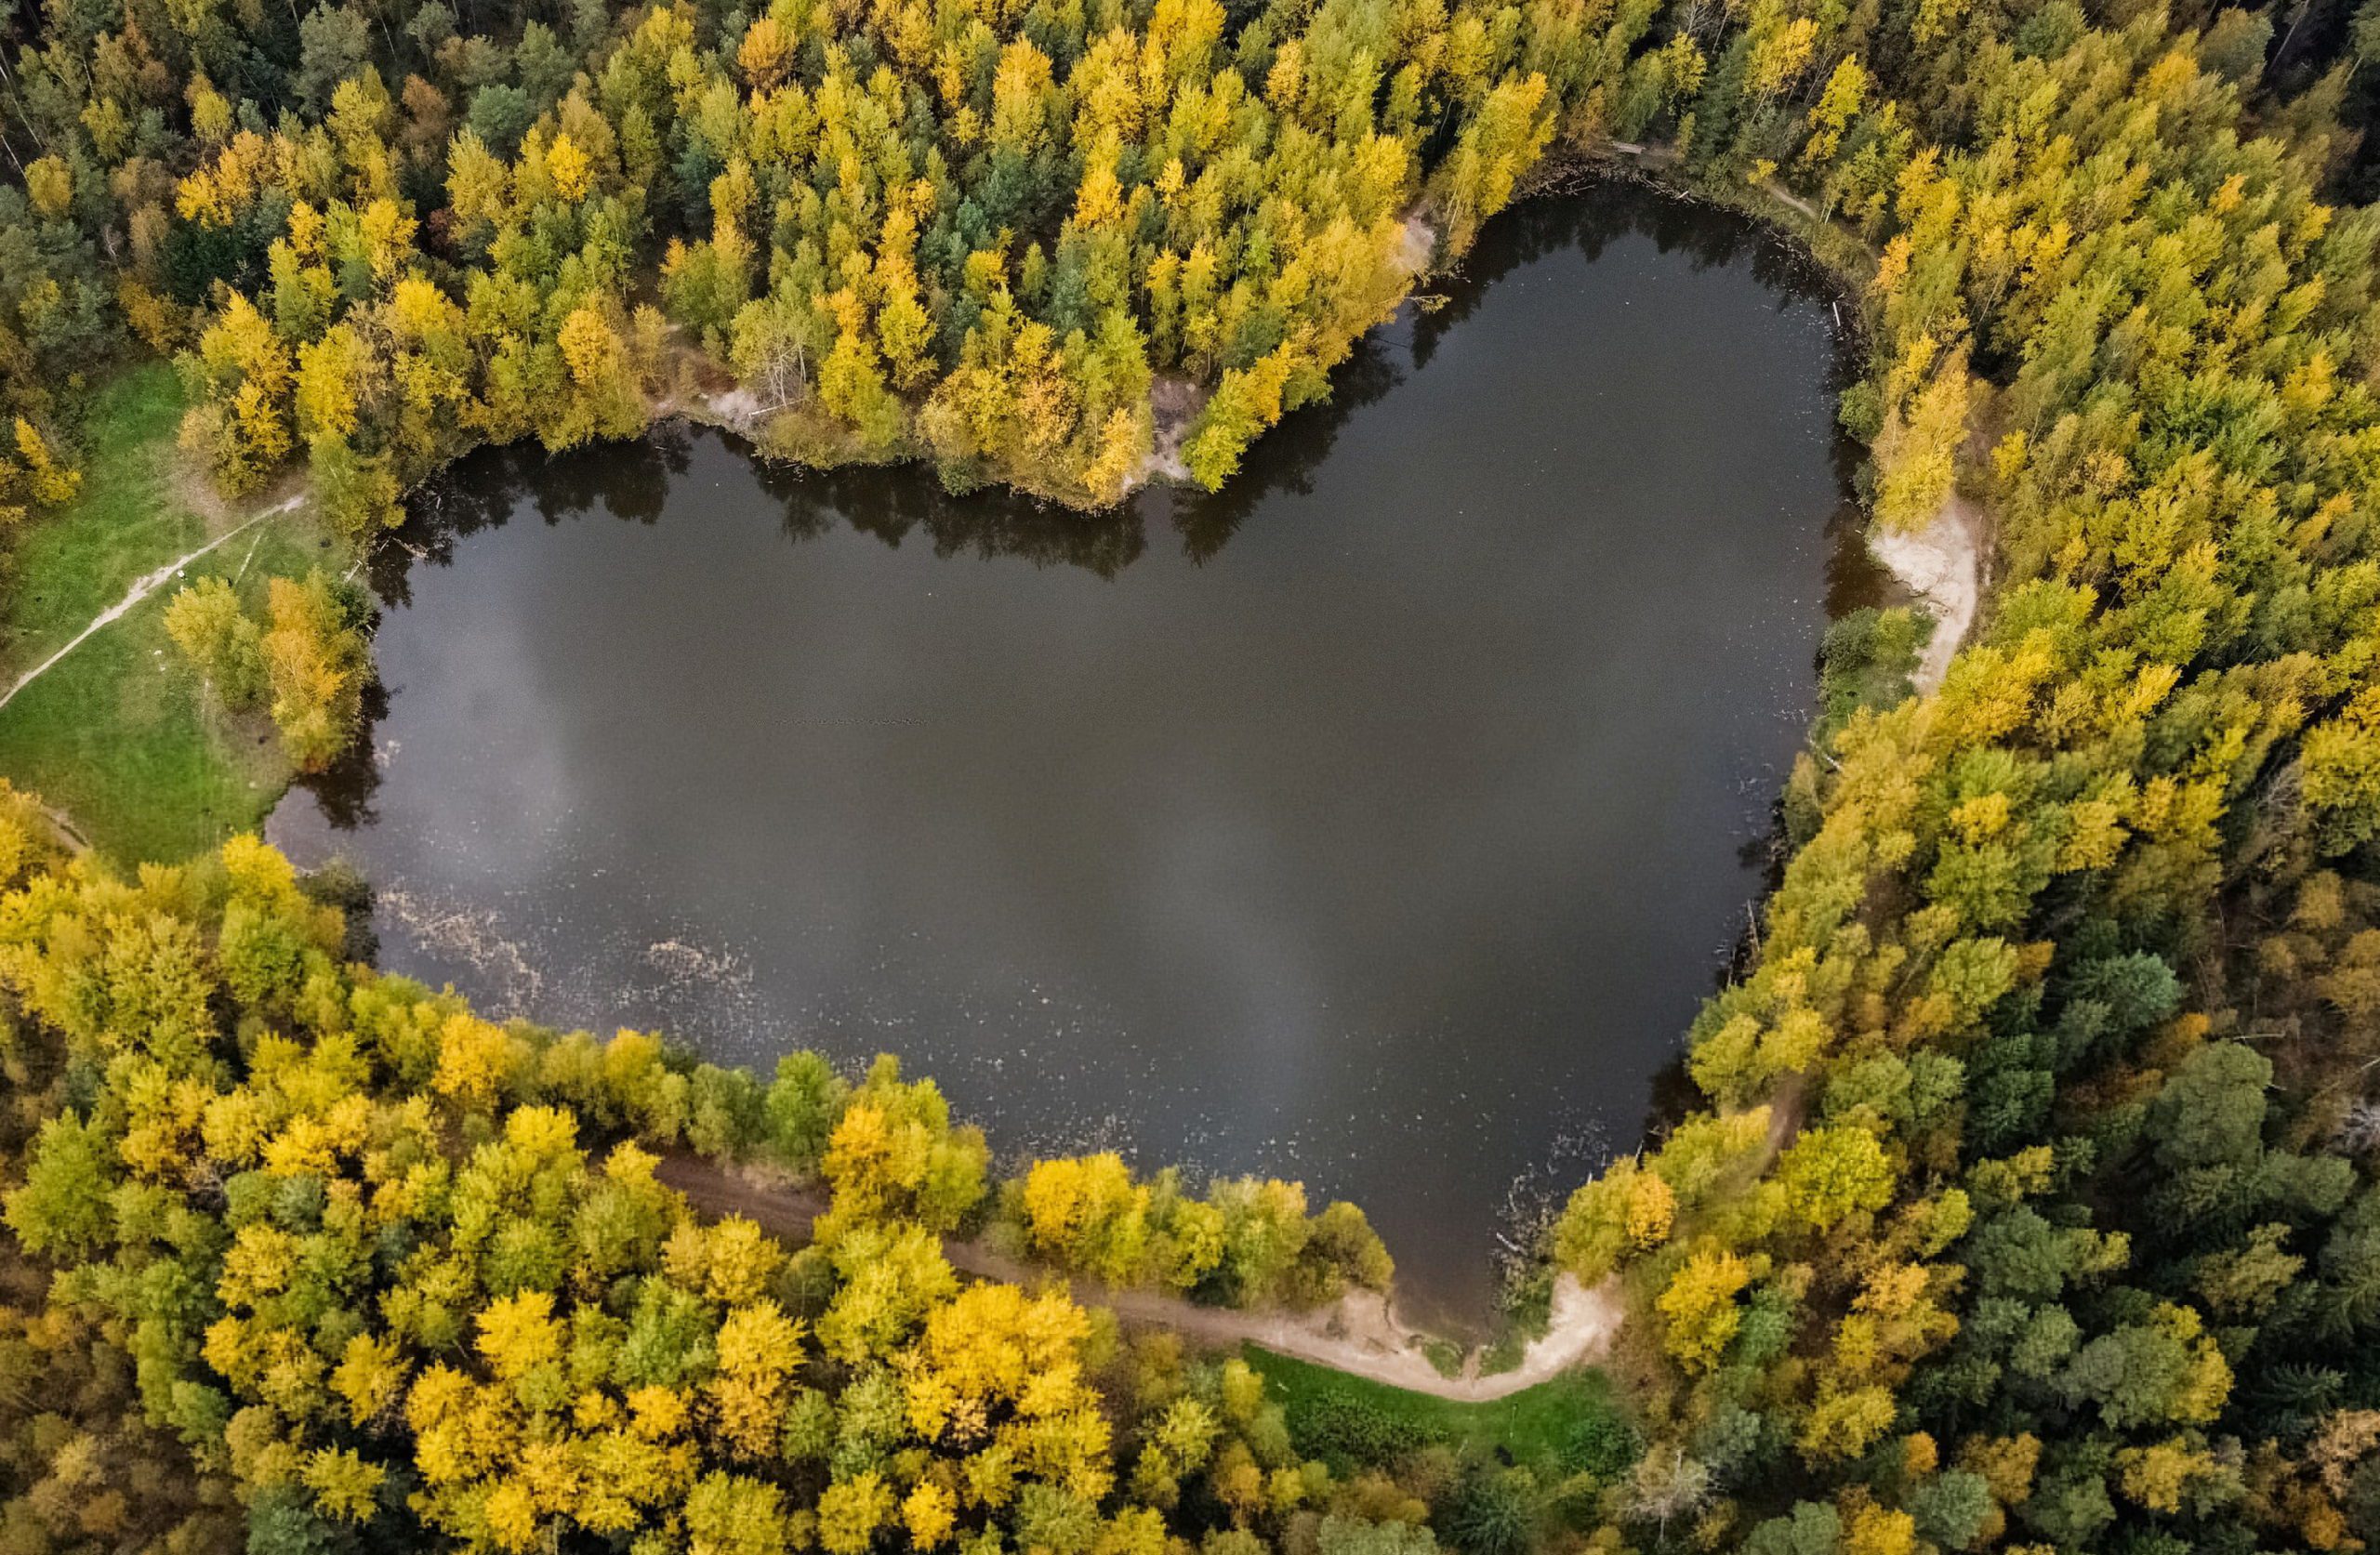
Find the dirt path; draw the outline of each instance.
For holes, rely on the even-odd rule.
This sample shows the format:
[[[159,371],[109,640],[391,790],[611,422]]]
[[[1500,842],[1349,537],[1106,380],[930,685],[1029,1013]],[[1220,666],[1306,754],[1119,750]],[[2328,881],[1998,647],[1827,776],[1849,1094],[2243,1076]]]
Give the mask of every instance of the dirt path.
[[[60,807],[44,801],[40,807],[61,844],[73,854],[86,854],[92,851],[92,845],[71,816]]]
[[[1763,191],[1780,203],[1814,223],[1821,219],[1818,211],[1805,200],[1791,192],[1782,184],[1772,178],[1761,185]]]
[[[122,599],[94,618],[81,632],[46,659],[20,677],[0,697],[0,708],[4,708],[15,696],[70,654],[88,638],[122,617],[187,565],[201,559],[229,540],[270,518],[296,509],[304,498],[295,495],[257,514],[184,555],[135,580]]]
[[[1382,1383],[1452,1401],[1487,1402],[1509,1396],[1606,1354],[1625,1311],[1616,1279],[1587,1289],[1566,1275],[1557,1283],[1547,1333],[1527,1347],[1515,1369],[1488,1376],[1444,1376],[1423,1351],[1431,1338],[1401,1322],[1385,1296],[1362,1291],[1317,1312],[1250,1311],[1208,1307],[1162,1293],[1108,1289],[1078,1279],[1070,1283],[1078,1300],[1108,1308],[1126,1324],[1168,1329],[1204,1345],[1225,1348],[1245,1342]],[[673,1153],[663,1160],[655,1175],[706,1216],[742,1215],[789,1244],[805,1244],[827,1201],[816,1187],[775,1187],[742,1179],[697,1157]],[[1023,1284],[1055,1277],[1053,1272],[1004,1257],[976,1241],[945,1239],[945,1253],[953,1267],[982,1277]]]
[[[1913,679],[1916,691],[1922,694],[1936,690],[1974,623],[1983,587],[1983,563],[1989,525],[1981,506],[1953,490],[1932,522],[1914,532],[1896,533],[1875,524],[1869,533],[1871,554],[1906,587],[1933,612],[1937,624]]]
[[[1419,1393],[1462,1402],[1486,1402],[1510,1396],[1605,1355],[1620,1325],[1624,1309],[1616,1279],[1590,1289],[1565,1275],[1557,1283],[1547,1334],[1529,1344],[1515,1368],[1492,1375],[1477,1375],[1475,1355],[1461,1375],[1450,1377],[1440,1373],[1424,1353],[1425,1336],[1402,1324],[1385,1296],[1372,1292],[1353,1293],[1335,1307],[1312,1314],[1248,1311],[1205,1307],[1152,1292],[1078,1290],[1085,1300],[1108,1307],[1127,1323],[1166,1328],[1219,1347],[1249,1341],[1282,1354]]]

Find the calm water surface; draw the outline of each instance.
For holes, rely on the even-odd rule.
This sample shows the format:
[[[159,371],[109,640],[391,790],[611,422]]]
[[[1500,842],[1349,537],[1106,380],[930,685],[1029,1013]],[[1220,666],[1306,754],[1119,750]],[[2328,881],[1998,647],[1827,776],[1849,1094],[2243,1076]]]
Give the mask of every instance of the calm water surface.
[[[1652,1084],[1747,917],[1772,796],[1809,717],[1812,655],[1829,604],[1865,586],[1830,550],[1843,491],[1831,419],[1832,311],[1781,255],[1730,220],[1616,188],[1528,205],[1495,226],[1442,309],[1399,320],[1350,363],[1335,402],[1272,433],[1223,499],[1148,493],[1119,518],[1088,519],[992,495],[951,500],[921,471],[806,477],[761,468],[721,435],[683,431],[564,457],[484,454],[428,497],[380,575],[385,703],[368,763],[281,807],[275,836],[303,859],[345,852],[379,885],[383,964],[554,1024],[661,1026],[719,1059],[765,1065],[798,1043],[855,1061],[886,1048],[940,1081],[1002,1153],[1116,1144],[1144,1164],[1283,1174],[1366,1206],[1396,1255],[1410,1304],[1447,1317],[1484,1311],[1498,1226],[1639,1136]]]

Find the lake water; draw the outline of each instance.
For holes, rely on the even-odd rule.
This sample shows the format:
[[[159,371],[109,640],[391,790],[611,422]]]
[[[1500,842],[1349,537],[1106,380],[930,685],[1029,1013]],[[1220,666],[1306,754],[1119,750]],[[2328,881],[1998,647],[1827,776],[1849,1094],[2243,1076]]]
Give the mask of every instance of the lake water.
[[[282,805],[273,834],[302,860],[346,853],[378,885],[382,964],[555,1025],[661,1027],[717,1059],[761,1065],[800,1044],[856,1062],[881,1049],[936,1077],[1003,1156],[1115,1145],[1143,1165],[1280,1174],[1364,1205],[1391,1245],[1409,1310],[1457,1321],[1486,1311],[1498,1230],[1641,1137],[1654,1081],[1743,929],[1761,881],[1773,797],[1811,716],[1813,652],[1827,615],[1870,588],[1844,524],[1833,310],[1780,249],[1732,218],[1618,185],[1533,203],[1498,220],[1435,310],[1413,309],[1363,347],[1329,406],[1291,417],[1221,498],[1146,492],[1119,515],[1092,519],[989,494],[952,499],[921,469],[809,476],[759,466],[726,436],[690,429],[556,458],[511,450],[475,455],[427,497],[380,570],[382,705],[368,762]]]

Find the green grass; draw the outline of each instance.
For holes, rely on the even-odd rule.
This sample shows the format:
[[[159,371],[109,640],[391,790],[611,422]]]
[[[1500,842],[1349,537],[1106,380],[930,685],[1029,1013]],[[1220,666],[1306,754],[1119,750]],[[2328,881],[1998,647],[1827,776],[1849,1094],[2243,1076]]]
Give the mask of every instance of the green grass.
[[[88,638],[0,711],[0,776],[41,795],[103,853],[120,862],[181,859],[259,824],[287,783],[288,768],[260,718],[230,721],[206,703],[164,632],[163,613],[178,582],[158,588],[125,616]],[[205,542],[208,522],[179,494],[173,438],[184,404],[176,375],[161,364],[127,371],[98,392],[86,428],[83,494],[73,506],[34,519],[16,549],[0,609],[0,684],[12,683],[123,598],[134,580]],[[327,560],[319,528],[304,510],[268,520],[188,568],[189,575],[240,575],[242,594],[254,605],[271,575],[298,573]]]
[[[1490,1403],[1463,1403],[1411,1392],[1250,1346],[1243,1352],[1247,1362],[1265,1377],[1269,1395],[1282,1403],[1299,1450],[1335,1456],[1333,1437],[1352,1421],[1384,1443],[1441,1443],[1481,1458],[1507,1455],[1514,1463],[1562,1472],[1571,1467],[1582,1436],[1625,1421],[1607,1377],[1593,1370],[1577,1371]]]
[[[171,469],[175,432],[186,402],[172,368],[158,362],[127,371],[95,393],[85,428],[84,494],[67,508],[32,520],[10,563],[11,585],[0,622],[0,650],[11,679],[65,644],[95,616],[122,598],[136,578],[205,540],[205,521],[174,494]]]

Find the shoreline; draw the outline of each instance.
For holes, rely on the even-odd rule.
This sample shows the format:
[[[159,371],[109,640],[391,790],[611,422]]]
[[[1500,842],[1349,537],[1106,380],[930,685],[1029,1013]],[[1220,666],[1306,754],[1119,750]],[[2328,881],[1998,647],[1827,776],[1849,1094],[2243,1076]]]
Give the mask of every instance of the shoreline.
[[[1545,1332],[1527,1341],[1516,1370],[1479,1376],[1481,1346],[1469,1347],[1463,1376],[1451,1381],[1420,1352],[1428,1341],[1450,1342],[1402,1320],[1391,1298],[1374,1298],[1375,1311],[1336,1314],[1337,1337],[1273,1317],[1274,1348],[1307,1359],[1440,1397],[1496,1398],[1607,1352],[1623,1314],[1616,1285],[1582,1290],[1565,1278],[1554,1287]],[[1883,536],[1866,517],[1861,534],[1870,550],[1912,594],[1939,606],[1944,625],[1927,649],[1927,671],[1936,680],[1972,620],[1980,594],[1975,516],[1954,492],[1941,520],[1914,537]],[[1525,200],[1567,193],[1578,179],[1617,178],[1647,183],[1671,199],[1721,205],[1792,245],[1816,271],[1846,290],[1858,283],[1777,217],[1663,175],[1665,148],[1631,148],[1614,143],[1609,149],[1633,162],[1589,151],[1564,159],[1532,185]],[[830,469],[770,455],[758,442],[761,410],[742,384],[705,393],[699,380],[721,370],[706,355],[690,349],[675,362],[676,386],[648,401],[649,417],[639,437],[672,420],[714,427],[743,443],[750,455],[773,467]],[[299,492],[216,536],[204,547],[138,580],[131,593],[0,698],[0,706],[92,634],[122,616],[191,561],[265,520],[298,507],[306,498],[302,483]],[[1425,217],[1408,215],[1401,310],[1422,281],[1444,270],[1430,266],[1436,236]],[[1160,377],[1152,397],[1174,396],[1176,442],[1204,397],[1197,389]],[[1838,348],[1855,360],[1866,344],[1857,311],[1845,322],[1837,309]],[[1092,515],[1112,506],[1082,509],[1054,494],[1015,488],[1035,499]],[[1232,1332],[1252,1338],[1253,1314],[1225,1313]],[[1525,1257],[1506,1283],[1508,1293],[1525,1282],[1535,1262]],[[284,784],[262,809],[266,824],[295,784]],[[1491,1317],[1487,1338],[1510,1332],[1510,1310]],[[1149,1293],[1108,1293],[1129,1307]],[[403,543],[392,530],[373,539],[372,546]],[[52,814],[70,837],[80,838],[60,810]],[[930,464],[920,453],[893,463]],[[1446,1392],[1459,1384],[1475,1391]],[[1140,480],[1118,501],[1129,501]]]

